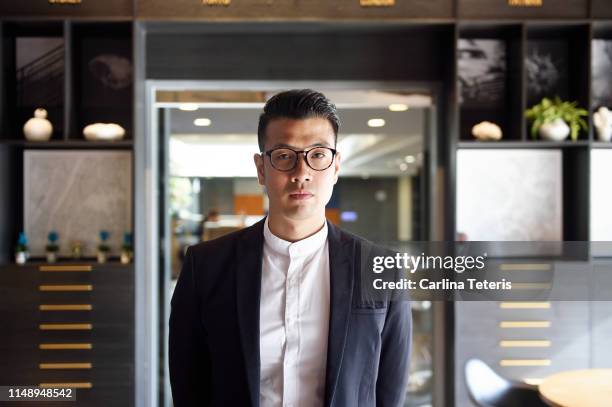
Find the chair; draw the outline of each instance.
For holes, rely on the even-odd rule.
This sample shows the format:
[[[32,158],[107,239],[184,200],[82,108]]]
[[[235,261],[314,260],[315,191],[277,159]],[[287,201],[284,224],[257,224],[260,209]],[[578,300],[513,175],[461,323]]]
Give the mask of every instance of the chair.
[[[525,383],[508,380],[500,376],[481,360],[477,359],[470,359],[465,366],[465,377],[466,383],[471,400],[479,407],[545,407],[547,406],[540,398],[537,386],[529,385]]]

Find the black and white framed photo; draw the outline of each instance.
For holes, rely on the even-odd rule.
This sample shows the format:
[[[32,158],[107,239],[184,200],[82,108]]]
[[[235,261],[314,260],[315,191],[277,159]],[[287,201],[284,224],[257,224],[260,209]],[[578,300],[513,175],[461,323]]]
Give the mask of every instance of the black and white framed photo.
[[[592,43],[592,106],[595,110],[603,106],[610,108],[612,107],[612,40],[595,39]]]
[[[569,95],[568,82],[569,78],[568,65],[568,45],[566,41],[552,40],[534,40],[528,42],[527,58],[526,62],[527,84],[527,98],[528,106],[532,106],[540,102],[543,97],[547,97],[551,98],[557,96],[564,100],[568,99]]]
[[[503,107],[506,89],[506,49],[504,41],[492,39],[460,39],[458,47],[458,77],[460,92],[460,103],[467,108],[494,108]]]

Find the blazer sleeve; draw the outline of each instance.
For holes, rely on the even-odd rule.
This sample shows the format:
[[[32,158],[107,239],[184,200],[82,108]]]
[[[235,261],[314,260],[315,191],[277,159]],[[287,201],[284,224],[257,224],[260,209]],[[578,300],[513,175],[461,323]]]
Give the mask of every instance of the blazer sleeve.
[[[171,310],[169,322],[169,369],[172,394],[175,407],[208,406],[210,401],[211,383],[211,365],[207,341],[200,316],[200,303],[197,292],[192,249],[188,248],[181,271],[171,301]]]
[[[389,301],[386,319],[381,336],[381,351],[376,389],[376,405],[380,407],[400,407],[404,405],[409,372],[412,335],[412,321],[410,304],[408,300]]]

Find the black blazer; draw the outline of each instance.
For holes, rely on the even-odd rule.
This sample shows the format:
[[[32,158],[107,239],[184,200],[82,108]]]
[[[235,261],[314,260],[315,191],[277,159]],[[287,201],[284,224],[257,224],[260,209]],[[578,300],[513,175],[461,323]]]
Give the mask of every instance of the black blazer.
[[[249,406],[258,407],[260,378],[259,322],[264,219],[252,226],[211,241],[201,243],[189,248],[171,302],[169,349],[170,379],[175,407],[198,406],[219,406],[228,407]],[[329,407],[384,406],[403,406],[408,375],[411,340],[411,317],[409,301],[362,301],[359,289],[360,253],[367,245],[367,250],[376,249],[370,242],[348,233],[328,222],[328,239],[330,274],[330,313],[324,405]]]

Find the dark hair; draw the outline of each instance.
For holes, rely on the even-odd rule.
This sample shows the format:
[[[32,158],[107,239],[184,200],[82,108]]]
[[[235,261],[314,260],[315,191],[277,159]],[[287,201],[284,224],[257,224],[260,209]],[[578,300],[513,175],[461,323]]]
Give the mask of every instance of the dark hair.
[[[267,126],[270,121],[281,118],[298,119],[306,119],[316,117],[327,119],[333,128],[334,134],[334,147],[337,140],[338,130],[340,126],[340,122],[335,105],[321,93],[310,89],[295,89],[282,92],[275,95],[267,101],[259,118],[258,133],[258,143],[260,151],[264,151],[265,138]]]

